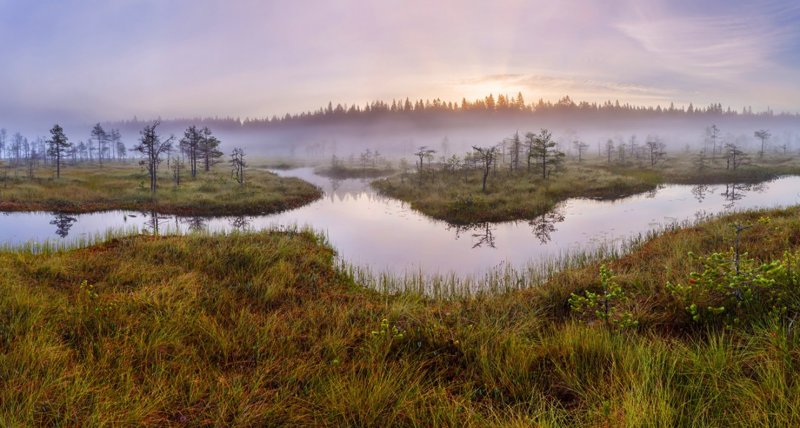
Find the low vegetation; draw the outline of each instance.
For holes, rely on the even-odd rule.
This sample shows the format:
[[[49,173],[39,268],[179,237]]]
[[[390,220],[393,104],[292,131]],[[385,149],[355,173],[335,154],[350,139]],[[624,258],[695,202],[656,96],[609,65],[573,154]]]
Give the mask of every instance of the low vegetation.
[[[775,154],[753,163],[730,168],[723,158],[704,157],[699,168],[697,156],[686,153],[660,158],[652,166],[647,150],[638,161],[632,157],[620,162],[615,151],[612,162],[605,156],[584,157],[581,148],[581,161],[571,158],[543,171],[532,164],[530,171],[523,160],[514,167],[513,157],[507,156],[504,161],[496,152],[490,160],[485,148],[476,148],[474,152],[462,158],[456,156],[436,162],[418,163],[416,170],[373,181],[373,187],[383,194],[407,202],[414,208],[429,216],[455,224],[465,224],[489,221],[504,221],[534,218],[551,210],[558,203],[569,198],[615,199],[654,189],[663,184],[694,184],[755,183],[790,174],[800,174],[800,158]]]
[[[61,170],[61,178],[55,179],[50,168],[40,167],[33,171],[32,178],[6,175],[0,183],[0,211],[27,211],[40,210],[76,213],[109,210],[153,211],[164,214],[191,215],[253,215],[271,213],[301,206],[321,197],[321,191],[316,187],[297,178],[283,178],[262,170],[248,169],[246,184],[240,185],[232,176],[228,168],[224,166],[213,168],[208,172],[200,172],[194,179],[187,174],[176,186],[175,174],[164,162],[164,168],[158,171],[158,192],[152,193],[148,173],[137,164],[107,163],[101,167],[94,165],[71,165]]]
[[[515,291],[435,299],[411,292],[385,294],[361,287],[347,271],[335,268],[333,249],[311,232],[267,232],[248,234],[120,238],[86,248],[34,254],[24,248],[0,251],[0,420],[6,425],[201,425],[383,426],[396,425],[498,426],[798,426],[800,422],[800,340],[795,321],[800,311],[800,208],[736,214],[662,234],[617,258],[594,262],[553,275],[541,286]]]
[[[365,178],[373,178],[382,177],[394,174],[396,171],[388,160],[383,157],[377,150],[374,151],[367,149],[359,155],[357,160],[355,154],[348,159],[341,159],[334,155],[329,164],[319,166],[315,169],[315,173],[327,177],[338,179]]]

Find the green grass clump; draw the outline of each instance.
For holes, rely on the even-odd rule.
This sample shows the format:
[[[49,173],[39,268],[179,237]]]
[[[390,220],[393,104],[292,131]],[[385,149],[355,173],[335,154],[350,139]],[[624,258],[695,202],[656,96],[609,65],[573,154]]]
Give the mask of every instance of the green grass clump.
[[[108,163],[102,166],[92,165],[65,166],[60,179],[53,178],[49,169],[38,169],[34,178],[6,178],[0,185],[0,211],[27,211],[42,210],[69,213],[80,213],[109,210],[124,210],[153,211],[164,214],[189,215],[255,215],[272,213],[301,206],[321,197],[321,191],[316,187],[297,178],[283,178],[266,171],[253,169],[246,171],[246,185],[241,186],[232,179],[226,168],[221,166],[210,172],[199,171],[194,180],[185,172],[179,187],[174,184],[166,167],[162,167],[157,194],[153,195],[149,192],[149,183],[140,166],[133,164]]]
[[[774,299],[748,301],[746,322],[697,322],[665,284],[684,284],[704,267],[703,260],[687,256],[729,251],[736,236],[732,224],[753,226],[741,235],[739,246],[755,267],[800,252],[800,208],[734,214],[661,234],[612,259],[588,261],[552,275],[535,287],[438,299],[411,291],[384,293],[362,287],[348,271],[336,267],[335,253],[322,238],[308,231],[221,235],[141,236],[114,239],[84,248],[39,252],[10,249],[0,250],[0,425],[28,425],[423,426],[800,426],[800,338],[795,321],[800,310],[800,291],[775,275],[783,311],[773,311]],[[571,295],[625,296],[613,301],[636,321],[614,329],[601,318],[570,309]]]

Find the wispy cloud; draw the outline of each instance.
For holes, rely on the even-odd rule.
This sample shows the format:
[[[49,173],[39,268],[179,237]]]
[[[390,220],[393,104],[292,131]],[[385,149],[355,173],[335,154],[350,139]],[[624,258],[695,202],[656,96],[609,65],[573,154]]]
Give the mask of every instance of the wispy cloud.
[[[716,15],[702,15],[672,14],[656,17],[640,16],[638,20],[618,23],[616,28],[640,44],[645,51],[651,54],[661,67],[686,74],[715,78],[735,78],[773,66],[785,47],[800,36],[800,26],[795,22],[784,25],[778,25],[779,18],[798,9],[795,5],[773,3],[769,6],[761,3],[756,11],[748,6],[734,14],[729,12]]]

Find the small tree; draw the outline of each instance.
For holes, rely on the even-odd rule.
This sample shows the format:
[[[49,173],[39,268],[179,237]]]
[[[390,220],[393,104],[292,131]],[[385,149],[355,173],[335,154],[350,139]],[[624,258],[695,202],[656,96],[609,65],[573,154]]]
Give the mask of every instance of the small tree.
[[[223,155],[223,152],[219,150],[220,140],[213,135],[211,130],[207,127],[202,128],[202,138],[199,143],[198,150],[199,157],[203,160],[204,170],[205,172],[209,172],[211,167],[219,162]]]
[[[509,151],[510,149],[510,162],[509,164],[511,172],[519,171],[519,167],[520,159],[522,155],[522,142],[520,138],[519,132],[516,132],[510,140]]]
[[[99,164],[102,165],[104,156],[108,151],[109,140],[109,136],[98,122],[92,129],[91,134],[92,138],[96,141],[97,145],[98,159]]]
[[[726,143],[725,146],[725,158],[727,162],[726,169],[731,170],[736,170],[742,165],[749,163],[749,157],[739,147],[739,146],[733,143]]]
[[[761,148],[759,152],[759,158],[762,159],[764,155],[766,146],[766,141],[771,137],[771,133],[767,130],[763,130],[756,131],[753,135],[761,141]]]
[[[535,163],[540,170],[542,179],[547,179],[551,172],[559,167],[563,163],[564,153],[558,150],[556,142],[552,140],[552,133],[546,129],[541,129],[540,133],[536,135],[529,133],[526,137],[533,142],[529,156],[534,159]]]
[[[235,148],[231,154],[230,164],[232,165],[232,175],[239,185],[244,185],[245,181],[245,177],[244,170],[246,166],[245,158],[245,154],[242,148]]]
[[[170,136],[167,140],[162,141],[156,131],[156,127],[160,124],[160,121],[156,121],[151,125],[147,125],[140,133],[140,143],[133,148],[143,156],[140,165],[144,166],[148,172],[150,184],[150,191],[153,195],[157,190],[157,179],[158,167],[162,160],[162,155],[171,149],[174,136]]]
[[[708,168],[708,163],[706,155],[706,150],[702,149],[694,156],[693,163],[698,172],[703,172]]]
[[[612,160],[612,156],[614,151],[614,144],[613,140],[609,139],[607,141],[605,146],[607,158],[607,163],[610,164]]]
[[[584,152],[585,153],[589,146],[588,144],[582,141],[578,140],[574,141],[573,140],[573,145],[575,148],[577,152],[578,156],[578,163],[582,162],[583,156]]]
[[[48,141],[48,154],[54,159],[56,166],[56,178],[60,178],[60,172],[62,163],[67,151],[71,146],[61,126],[56,123],[50,131],[52,137]]]
[[[109,134],[109,144],[111,148],[113,157],[116,160],[124,159],[126,156],[126,148],[122,142],[120,133],[118,129],[112,129]]]
[[[706,136],[707,142],[710,142],[712,147],[712,157],[716,155],[717,151],[717,144],[719,137],[719,129],[714,123],[710,127],[706,128]]]
[[[413,154],[419,158],[418,171],[420,173],[422,172],[424,164],[424,160],[428,159],[428,160],[432,158],[434,153],[436,153],[436,150],[431,149],[426,146],[422,146]]]
[[[185,163],[182,152],[178,151],[177,155],[171,160],[171,166],[173,178],[176,188],[181,184],[181,174],[184,168]]]
[[[482,192],[486,193],[486,184],[488,176],[491,170],[492,164],[495,162],[496,158],[497,147],[488,147],[480,148],[482,147],[473,146],[474,151],[481,163],[483,172],[482,181]]]
[[[200,150],[200,146],[204,138],[203,132],[193,125],[186,129],[184,136],[179,143],[180,148],[186,155],[187,160],[189,163],[191,177],[195,179],[197,171],[197,163]]]
[[[656,165],[660,161],[664,159],[666,155],[665,147],[664,143],[656,139],[647,141],[646,145],[648,149],[650,162],[651,167]]]

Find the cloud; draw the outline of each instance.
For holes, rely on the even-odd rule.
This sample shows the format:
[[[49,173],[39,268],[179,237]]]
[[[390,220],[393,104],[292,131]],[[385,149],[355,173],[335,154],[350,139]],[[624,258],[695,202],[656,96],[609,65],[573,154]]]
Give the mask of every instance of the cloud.
[[[653,55],[659,66],[674,72],[701,77],[719,79],[735,79],[774,66],[785,46],[798,38],[800,31],[796,22],[785,25],[778,25],[779,17],[796,9],[794,5],[775,5],[773,1],[772,7],[761,7],[755,11],[750,8],[740,9],[734,14],[723,8],[726,13],[697,15],[675,14],[653,17],[645,15],[634,21],[622,22],[615,25],[618,30],[635,41],[647,52]]]

